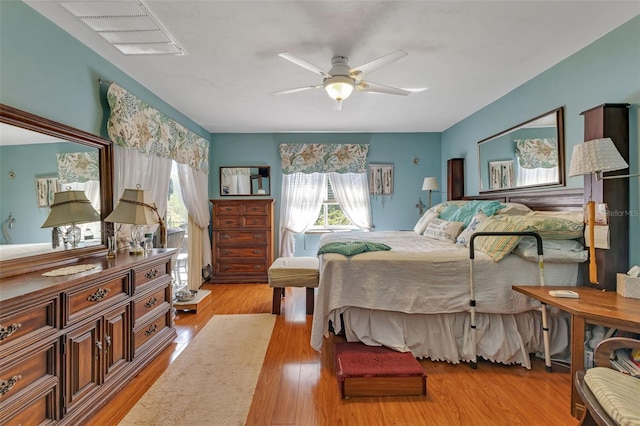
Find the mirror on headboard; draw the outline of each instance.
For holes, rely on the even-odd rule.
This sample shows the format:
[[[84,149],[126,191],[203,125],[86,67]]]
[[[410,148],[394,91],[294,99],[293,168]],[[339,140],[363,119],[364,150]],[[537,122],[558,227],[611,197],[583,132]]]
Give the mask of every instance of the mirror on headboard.
[[[220,196],[263,196],[270,195],[270,166],[235,166],[233,167],[220,167]]]
[[[517,125],[505,131],[478,142],[479,178],[479,192],[511,191],[526,188],[549,186],[563,186],[565,181],[564,162],[564,137],[563,106],[526,122]]]
[[[68,189],[83,190],[103,219],[113,208],[112,191],[112,166],[113,158],[111,142],[100,137],[5,105],[0,104],[0,190],[2,197],[0,208],[0,221],[2,225],[0,236],[0,269],[3,277],[17,274],[49,265],[58,264],[106,250],[105,225],[102,221],[79,225],[82,231],[80,243],[75,249],[63,244],[56,248],[52,248],[52,228],[41,228],[49,213],[53,192]]]

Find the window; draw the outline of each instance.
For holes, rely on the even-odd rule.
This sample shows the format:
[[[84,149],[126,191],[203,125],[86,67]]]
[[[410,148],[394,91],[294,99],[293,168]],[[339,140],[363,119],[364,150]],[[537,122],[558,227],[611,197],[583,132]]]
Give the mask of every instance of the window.
[[[326,179],[326,185],[324,188],[322,207],[318,216],[314,224],[309,228],[314,230],[327,229],[354,229],[356,228],[346,216],[335,198],[331,184],[329,179]]]

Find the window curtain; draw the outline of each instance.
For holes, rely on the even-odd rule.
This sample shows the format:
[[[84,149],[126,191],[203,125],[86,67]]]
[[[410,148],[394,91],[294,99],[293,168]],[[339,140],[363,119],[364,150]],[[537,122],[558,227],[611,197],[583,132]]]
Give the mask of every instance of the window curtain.
[[[313,224],[319,213],[321,207],[323,190],[328,176],[333,174],[362,175],[358,178],[351,176],[333,178],[332,183],[336,182],[334,193],[345,214],[356,226],[363,225],[363,229],[370,229],[371,225],[367,178],[367,164],[368,144],[281,144],[280,151],[283,172],[282,199],[280,214],[280,244],[279,257],[293,257],[295,250],[294,234],[303,232]],[[362,198],[365,193],[366,203]]]
[[[250,168],[224,168],[222,172],[221,181],[224,195],[241,194],[251,194],[251,175]]]
[[[189,253],[188,281],[191,289],[198,289],[202,281],[202,264],[211,264],[211,253],[209,249],[202,250],[208,243],[208,195],[209,141],[192,132],[136,97],[115,83],[111,83],[107,90],[107,99],[110,109],[107,127],[108,135],[115,143],[115,163],[114,192],[118,197],[126,187],[135,187],[140,184],[141,188],[149,190],[160,212],[166,211],[172,160],[178,162],[181,189],[188,213]],[[203,219],[203,213],[206,209],[206,219]]]
[[[543,139],[514,139],[516,155],[518,158],[520,167],[527,169],[544,168],[552,168],[558,166],[558,152],[556,138],[545,138]]]

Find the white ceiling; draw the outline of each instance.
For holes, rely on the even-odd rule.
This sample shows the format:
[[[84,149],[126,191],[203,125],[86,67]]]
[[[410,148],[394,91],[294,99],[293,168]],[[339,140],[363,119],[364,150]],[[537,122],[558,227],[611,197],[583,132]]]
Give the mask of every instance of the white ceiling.
[[[441,132],[564,59],[640,13],[640,1],[479,1],[289,1],[145,0],[144,4],[186,52],[185,56],[125,56],[59,4],[57,0],[25,0],[27,4],[61,27],[175,108],[212,133],[293,132]],[[345,100],[341,111],[334,110],[331,101],[322,89],[270,97],[269,92],[321,83],[321,77],[277,56],[278,52],[289,51],[328,72],[333,55],[349,56],[351,66],[363,64],[398,49],[404,49],[409,55],[371,74],[367,79],[380,84],[403,88],[427,87],[426,92],[412,93],[409,97],[358,92]]]

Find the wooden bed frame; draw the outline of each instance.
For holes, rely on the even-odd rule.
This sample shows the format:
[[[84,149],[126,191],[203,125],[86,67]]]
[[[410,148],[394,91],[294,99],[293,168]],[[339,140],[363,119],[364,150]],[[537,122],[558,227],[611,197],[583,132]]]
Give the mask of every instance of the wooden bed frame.
[[[529,206],[532,210],[553,211],[582,211],[584,203],[583,188],[575,188],[573,189],[564,189],[545,191],[521,191],[510,193],[492,193],[480,195],[463,197],[463,200],[497,200],[503,202],[508,202],[519,203]]]

